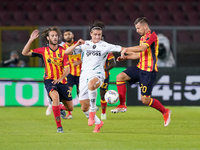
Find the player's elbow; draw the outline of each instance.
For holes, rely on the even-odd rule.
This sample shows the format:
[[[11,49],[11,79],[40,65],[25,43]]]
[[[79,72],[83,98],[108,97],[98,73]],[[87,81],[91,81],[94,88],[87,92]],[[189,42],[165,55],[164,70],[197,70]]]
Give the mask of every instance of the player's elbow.
[[[65,54],[68,55],[72,54],[72,53],[66,50],[65,49]]]
[[[25,56],[26,56],[26,53],[22,51],[22,55]]]
[[[29,53],[22,52],[22,55],[25,56],[29,56]]]
[[[68,55],[68,53],[66,49],[64,53],[64,54]]]

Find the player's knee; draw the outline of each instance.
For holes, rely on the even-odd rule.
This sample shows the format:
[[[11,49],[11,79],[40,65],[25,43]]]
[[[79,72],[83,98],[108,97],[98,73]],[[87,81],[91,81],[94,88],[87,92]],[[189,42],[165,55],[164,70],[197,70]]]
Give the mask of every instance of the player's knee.
[[[88,99],[84,100],[80,100],[81,108],[83,112],[87,112],[89,110],[90,106],[90,100]]]
[[[95,90],[95,86],[92,84],[88,84],[88,89],[91,91]]]
[[[87,107],[81,106],[82,111],[85,112],[89,110],[89,107]]]
[[[122,73],[121,73],[117,75],[117,81],[125,81],[125,75]]]
[[[67,111],[73,111],[73,106],[69,106],[68,108],[69,110]]]
[[[54,92],[53,91],[50,95],[51,98],[53,102],[53,105],[57,105],[58,107],[59,103],[59,96],[56,92],[58,91]]]
[[[59,95],[57,91],[55,90],[53,90],[50,94],[51,99],[55,100],[53,99],[59,99]]]
[[[150,104],[149,103],[149,98],[145,97],[142,96],[141,99],[142,103],[146,105]]]

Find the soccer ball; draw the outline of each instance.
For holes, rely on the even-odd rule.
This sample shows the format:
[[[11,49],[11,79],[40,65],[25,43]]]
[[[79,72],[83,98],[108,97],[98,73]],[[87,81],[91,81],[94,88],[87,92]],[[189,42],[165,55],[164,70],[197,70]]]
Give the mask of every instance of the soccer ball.
[[[119,98],[119,94],[114,90],[110,90],[108,91],[107,91],[104,97],[107,103],[112,104],[118,103],[117,102]]]

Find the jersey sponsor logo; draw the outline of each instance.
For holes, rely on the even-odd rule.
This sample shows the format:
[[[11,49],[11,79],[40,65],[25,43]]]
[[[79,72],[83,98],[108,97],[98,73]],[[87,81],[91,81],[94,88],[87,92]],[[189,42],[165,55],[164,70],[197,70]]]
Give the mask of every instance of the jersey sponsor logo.
[[[54,57],[53,58],[50,54],[48,57],[49,59],[53,59],[57,61],[58,60],[62,60],[61,55],[62,54],[58,54],[58,57],[60,58]]]
[[[62,62],[55,62],[50,59],[47,59],[47,62],[51,64],[54,64],[58,66],[62,66]]]
[[[96,51],[87,50],[86,54],[87,56],[87,57],[91,55],[94,56],[101,56],[101,51],[96,50]]]

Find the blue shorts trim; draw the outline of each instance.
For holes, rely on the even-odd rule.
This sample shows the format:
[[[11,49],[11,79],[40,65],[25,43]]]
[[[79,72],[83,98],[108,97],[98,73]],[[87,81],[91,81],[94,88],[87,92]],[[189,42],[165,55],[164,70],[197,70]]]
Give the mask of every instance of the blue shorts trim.
[[[54,81],[50,79],[44,81],[46,91],[47,91],[49,97],[50,92],[54,90],[55,90],[57,91],[59,95],[60,101],[62,100],[71,101],[72,99],[71,93],[67,84],[63,84],[59,83],[60,84],[55,84],[55,85],[50,82]]]
[[[130,85],[137,83],[135,82],[139,82],[139,83],[141,90],[141,94],[144,95],[151,95],[153,87],[154,84],[156,79],[157,73],[158,72],[150,72],[139,69],[137,66],[132,66],[134,67],[130,67],[123,71],[125,73],[132,79],[128,81]]]

